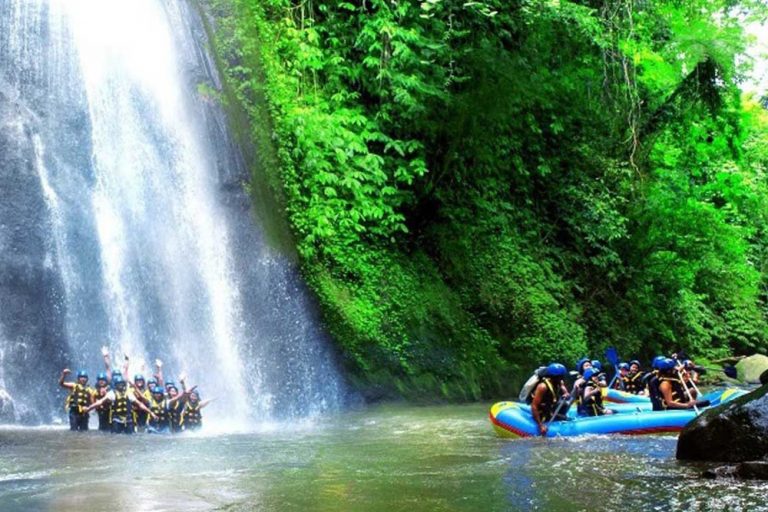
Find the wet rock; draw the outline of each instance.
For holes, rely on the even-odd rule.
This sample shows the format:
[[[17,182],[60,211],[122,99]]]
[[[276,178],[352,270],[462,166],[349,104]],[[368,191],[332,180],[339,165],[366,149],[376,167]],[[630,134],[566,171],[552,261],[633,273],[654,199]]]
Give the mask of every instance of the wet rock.
[[[756,354],[743,359],[736,364],[736,368],[738,377],[741,381],[753,384],[760,383],[760,379],[761,375],[768,370],[768,356],[760,354]]]
[[[751,461],[733,465],[725,465],[709,469],[703,472],[702,476],[706,478],[732,478],[749,479],[768,480],[768,461]]]
[[[765,370],[760,376],[760,385],[761,383],[763,385],[768,384],[768,370]]]
[[[722,462],[741,462],[758,460],[768,457],[768,384],[748,394],[707,411],[684,428],[679,437],[677,447],[677,458],[685,460],[698,460]]]

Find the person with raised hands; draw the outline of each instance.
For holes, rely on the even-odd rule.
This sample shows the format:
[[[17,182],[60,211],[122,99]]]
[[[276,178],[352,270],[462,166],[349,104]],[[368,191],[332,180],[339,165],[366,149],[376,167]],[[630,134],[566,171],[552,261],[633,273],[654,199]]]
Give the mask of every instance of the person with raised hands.
[[[89,421],[88,408],[91,403],[95,390],[87,385],[88,379],[88,373],[84,370],[80,370],[77,375],[77,382],[66,382],[65,379],[67,375],[71,373],[71,369],[66,368],[62,370],[59,381],[60,387],[70,390],[70,392],[66,400],[66,408],[68,412],[70,427],[70,431],[87,431],[89,428]]]
[[[127,382],[120,376],[113,376],[113,383],[114,389],[109,391],[106,395],[88,407],[87,412],[109,401],[111,405],[110,413],[111,425],[111,431],[114,435],[118,433],[131,434],[134,432],[134,422],[132,412],[134,406],[145,412],[151,417],[155,418],[154,413],[136,397],[132,390],[127,389]]]

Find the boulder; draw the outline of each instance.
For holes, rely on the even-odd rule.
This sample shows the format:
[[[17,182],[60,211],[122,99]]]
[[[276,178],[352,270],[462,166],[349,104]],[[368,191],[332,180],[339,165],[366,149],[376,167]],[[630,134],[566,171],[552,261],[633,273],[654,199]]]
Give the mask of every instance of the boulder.
[[[705,412],[684,428],[679,437],[677,447],[677,459],[694,460],[726,462],[739,462],[752,461],[768,457],[768,384],[748,394],[709,410]]]
[[[768,368],[768,356],[760,354],[756,354],[743,359],[736,364],[736,367],[738,378],[743,382],[754,384],[760,383],[760,377]]]
[[[768,370],[765,370],[760,376],[760,385],[761,383],[763,385],[768,384]]]

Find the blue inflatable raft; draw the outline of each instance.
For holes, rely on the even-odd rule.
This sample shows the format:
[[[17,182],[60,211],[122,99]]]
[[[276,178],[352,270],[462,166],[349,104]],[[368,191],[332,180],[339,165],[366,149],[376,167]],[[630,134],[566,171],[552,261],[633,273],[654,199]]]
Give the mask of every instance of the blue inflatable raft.
[[[614,407],[613,404],[606,404],[607,408],[618,409],[616,414],[593,417],[577,417],[564,421],[556,421],[549,424],[547,437],[572,436],[591,434],[612,434],[637,435],[678,432],[697,416],[693,409],[686,410],[650,411],[650,404],[633,404],[629,406]],[[499,436],[509,438],[530,437],[539,436],[538,426],[532,417],[529,405],[516,402],[499,402],[492,406],[489,416],[494,429]],[[744,391],[737,389],[726,389],[706,394],[702,399],[709,399],[713,406],[744,394]]]

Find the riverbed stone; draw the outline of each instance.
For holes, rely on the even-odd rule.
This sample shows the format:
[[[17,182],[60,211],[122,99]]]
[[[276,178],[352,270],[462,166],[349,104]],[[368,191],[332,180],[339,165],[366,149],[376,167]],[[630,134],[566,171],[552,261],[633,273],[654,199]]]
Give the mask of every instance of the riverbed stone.
[[[711,468],[703,472],[702,476],[706,478],[732,478],[751,479],[768,480],[768,461],[751,461],[733,465],[727,465]]]
[[[743,359],[736,364],[736,367],[738,378],[743,382],[754,384],[760,383],[760,376],[768,370],[768,356],[760,354],[756,354]]]
[[[758,460],[768,458],[768,384],[748,394],[709,410],[705,412],[684,428],[679,437],[677,447],[677,459],[696,460],[726,462],[741,462]]]
[[[768,370],[765,370],[760,376],[760,385],[761,383],[763,385],[768,384]]]

